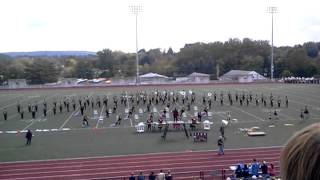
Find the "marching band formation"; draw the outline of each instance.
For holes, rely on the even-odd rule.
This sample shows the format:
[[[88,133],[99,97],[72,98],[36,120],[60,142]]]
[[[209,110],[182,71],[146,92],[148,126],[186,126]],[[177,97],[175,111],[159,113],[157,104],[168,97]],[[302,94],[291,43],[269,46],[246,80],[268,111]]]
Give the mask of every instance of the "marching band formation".
[[[275,109],[273,113],[271,111],[272,108],[279,108],[283,107],[288,108],[289,104],[288,96],[275,96],[271,93],[267,95],[262,93],[256,93],[241,91],[229,92],[221,91],[219,92],[213,91],[202,93],[197,93],[191,90],[167,91],[153,90],[155,91],[139,91],[134,93],[124,92],[118,95],[74,96],[66,96],[54,99],[50,106],[45,98],[42,103],[37,102],[31,103],[29,102],[25,108],[18,100],[16,107],[21,119],[25,118],[25,112],[29,113],[33,119],[41,116],[44,117],[48,116],[49,114],[54,116],[58,113],[70,112],[79,110],[83,121],[83,126],[89,126],[89,119],[88,114],[96,108],[104,108],[104,118],[114,119],[114,116],[110,117],[112,114],[116,117],[114,125],[120,125],[123,118],[132,118],[137,111],[141,111],[149,114],[145,121],[148,125],[148,130],[151,130],[150,124],[157,120],[159,124],[159,129],[162,129],[161,124],[172,115],[172,120],[175,122],[184,119],[189,115],[188,121],[194,124],[202,121],[202,116],[208,116],[208,112],[216,106],[223,106],[227,105],[231,106],[246,107],[252,106],[270,108],[269,119],[271,120],[272,114],[277,117],[279,112]],[[8,113],[5,107],[3,110],[4,121],[8,119]],[[306,117],[309,112],[306,106],[301,116]],[[229,122],[231,118],[231,114],[229,111],[225,116]],[[195,128],[191,124],[190,128]]]

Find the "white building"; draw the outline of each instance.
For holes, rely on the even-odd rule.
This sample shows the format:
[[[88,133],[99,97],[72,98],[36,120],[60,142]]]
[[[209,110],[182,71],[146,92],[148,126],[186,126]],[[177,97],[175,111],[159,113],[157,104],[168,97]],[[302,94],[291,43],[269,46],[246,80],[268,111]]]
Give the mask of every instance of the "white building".
[[[23,88],[27,87],[26,79],[8,79],[8,87],[11,88]]]
[[[194,72],[192,73],[191,74],[187,76],[189,82],[202,83],[208,83],[210,80],[210,75],[208,74]]]
[[[223,75],[219,77],[219,80],[222,81],[231,81],[244,82],[248,82],[259,81],[266,80],[268,79],[258,73],[254,71],[235,70],[230,70],[230,71]]]

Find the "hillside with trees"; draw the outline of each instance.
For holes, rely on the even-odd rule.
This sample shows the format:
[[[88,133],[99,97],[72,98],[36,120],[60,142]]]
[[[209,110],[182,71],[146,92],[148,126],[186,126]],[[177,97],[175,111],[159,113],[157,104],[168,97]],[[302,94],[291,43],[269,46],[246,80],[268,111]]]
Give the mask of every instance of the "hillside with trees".
[[[140,74],[149,72],[153,72],[173,77],[185,76],[193,72],[207,73],[212,75],[212,79],[216,78],[217,70],[220,76],[231,69],[246,70],[252,70],[264,75],[270,76],[270,54],[271,48],[268,41],[258,40],[253,40],[246,38],[242,40],[238,39],[230,39],[224,42],[201,43],[187,44],[178,52],[174,52],[170,47],[168,50],[152,49],[148,51],[141,49],[139,52],[139,62]],[[109,49],[103,49],[94,55],[86,56],[70,56],[52,57],[48,56],[42,57],[32,57],[28,56],[24,57],[11,57],[6,55],[0,54],[0,77],[2,82],[8,79],[23,78],[27,79],[30,84],[39,84],[55,82],[61,77],[88,78],[88,79],[102,77],[106,78],[117,77],[133,77],[136,73],[136,64],[135,53],[126,53],[119,51],[112,51]],[[320,57],[319,53],[320,47],[320,42],[307,42],[302,45],[279,47],[274,47],[274,76],[278,78],[290,76],[308,77],[320,75]]]

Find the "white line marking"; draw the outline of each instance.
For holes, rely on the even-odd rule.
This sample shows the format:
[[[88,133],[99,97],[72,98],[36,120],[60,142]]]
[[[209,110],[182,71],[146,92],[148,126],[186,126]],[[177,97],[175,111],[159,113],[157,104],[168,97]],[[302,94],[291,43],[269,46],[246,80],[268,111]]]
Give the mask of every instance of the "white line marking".
[[[23,127],[22,131],[25,130],[34,124],[35,122],[33,119],[32,122],[24,128]]]
[[[236,107],[230,106],[231,108],[239,110],[244,113],[256,118],[257,119],[261,121],[266,121],[260,117],[257,116],[253,114],[248,112]]]
[[[65,125],[73,116],[78,109],[80,108],[78,106],[76,110],[76,111],[75,111],[70,115],[69,116],[59,128],[59,130],[62,130]]]
[[[104,104],[101,110],[100,115],[97,120],[96,127],[97,128],[98,128],[100,121],[98,120],[102,117],[103,119],[102,114],[105,106]]]
[[[133,127],[132,119],[130,118],[129,117],[130,121],[131,127]]]
[[[17,104],[17,102],[13,103],[12,103],[8,105],[2,106],[1,105],[0,109],[4,109],[4,108],[12,106]],[[16,96],[16,97],[5,100],[6,101],[12,101],[13,99],[17,99],[22,96],[24,95],[18,95],[20,96]],[[22,102],[27,100],[28,99],[24,99],[24,100],[18,102]]]
[[[59,130],[62,130],[65,125],[72,117],[79,109],[81,107],[78,106],[74,112],[68,117],[60,127]],[[88,97],[89,98],[92,96],[93,92],[91,92]]]

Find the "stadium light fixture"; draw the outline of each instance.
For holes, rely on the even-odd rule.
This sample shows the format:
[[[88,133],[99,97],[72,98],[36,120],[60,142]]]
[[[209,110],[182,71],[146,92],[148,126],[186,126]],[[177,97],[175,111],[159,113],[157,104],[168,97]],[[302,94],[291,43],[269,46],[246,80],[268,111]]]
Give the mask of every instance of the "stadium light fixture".
[[[138,15],[142,13],[143,11],[143,9],[141,5],[131,5],[129,6],[131,13],[133,13],[135,15],[136,21],[136,85],[139,85],[140,81],[139,80],[139,63],[138,46]]]
[[[267,9],[268,13],[271,13],[272,21],[272,25],[271,36],[272,34],[271,41],[271,59],[270,72],[271,70],[270,77],[270,78],[273,82],[274,78],[273,80],[274,76],[273,74],[274,72],[274,55],[273,40],[273,14],[278,12],[278,8],[273,6],[272,7],[268,7]]]

